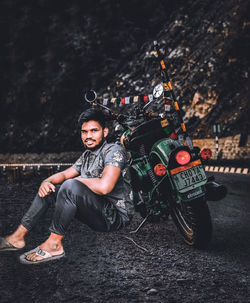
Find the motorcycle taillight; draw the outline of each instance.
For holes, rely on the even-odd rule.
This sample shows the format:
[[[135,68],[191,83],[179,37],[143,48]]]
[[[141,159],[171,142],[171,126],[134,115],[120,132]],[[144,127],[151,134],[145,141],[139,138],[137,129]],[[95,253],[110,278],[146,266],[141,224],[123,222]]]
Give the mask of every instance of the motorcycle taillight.
[[[164,176],[166,174],[167,170],[166,166],[161,163],[159,163],[155,165],[154,168],[154,173],[158,176]]]
[[[205,160],[206,160],[210,159],[212,155],[212,151],[208,148],[203,148],[200,153],[201,157]]]
[[[190,152],[184,151],[186,150],[182,150],[178,152],[177,153],[175,156],[175,158],[178,164],[183,165],[185,165],[190,162],[191,158],[191,157],[189,153]]]

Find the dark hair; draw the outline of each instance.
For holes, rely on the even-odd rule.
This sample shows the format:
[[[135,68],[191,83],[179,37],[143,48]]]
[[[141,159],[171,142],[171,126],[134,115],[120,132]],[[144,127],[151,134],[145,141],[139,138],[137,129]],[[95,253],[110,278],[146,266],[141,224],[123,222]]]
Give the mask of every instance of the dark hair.
[[[103,127],[101,128],[105,128],[105,114],[101,110],[97,108],[92,107],[88,109],[81,113],[78,119],[78,123],[80,126],[84,123],[89,121],[92,120],[99,122],[99,124]]]

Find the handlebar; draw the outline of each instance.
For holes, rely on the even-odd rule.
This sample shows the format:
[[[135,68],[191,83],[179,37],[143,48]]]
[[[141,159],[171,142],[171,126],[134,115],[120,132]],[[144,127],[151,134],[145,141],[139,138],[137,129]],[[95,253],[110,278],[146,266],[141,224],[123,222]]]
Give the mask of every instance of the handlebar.
[[[165,115],[152,112],[148,110],[146,110],[146,108],[152,101],[147,104],[143,107],[141,111],[134,116],[135,115],[126,115],[113,112],[111,109],[104,105],[97,102],[97,93],[93,90],[89,90],[91,91],[86,92],[84,96],[86,102],[97,105],[101,107],[109,112],[109,116],[108,119],[112,120],[116,120],[119,124],[124,125],[133,125],[141,118],[147,118],[145,117],[154,118],[162,117]]]

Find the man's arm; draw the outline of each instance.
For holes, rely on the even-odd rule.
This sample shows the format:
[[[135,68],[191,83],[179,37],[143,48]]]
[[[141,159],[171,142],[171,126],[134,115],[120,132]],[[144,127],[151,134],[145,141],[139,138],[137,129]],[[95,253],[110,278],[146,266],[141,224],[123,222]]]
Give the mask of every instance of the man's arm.
[[[55,189],[54,183],[55,184],[59,184],[68,179],[73,178],[79,175],[79,173],[72,167],[69,168],[61,172],[54,174],[46,179],[42,182],[38,191],[38,193],[40,197],[44,197],[49,194],[53,191],[54,193]]]
[[[119,178],[121,171],[122,170],[118,167],[109,165],[104,168],[101,178],[87,178],[77,177],[75,178],[84,184],[91,190],[95,193],[99,195],[105,195],[111,192],[113,189]]]

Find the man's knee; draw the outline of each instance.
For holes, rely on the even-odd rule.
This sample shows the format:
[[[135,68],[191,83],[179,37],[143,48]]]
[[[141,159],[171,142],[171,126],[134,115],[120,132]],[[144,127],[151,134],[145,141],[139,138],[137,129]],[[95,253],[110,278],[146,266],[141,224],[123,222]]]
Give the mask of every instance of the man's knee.
[[[65,181],[64,181],[60,187],[60,188],[59,192],[68,193],[72,193],[76,194],[85,190],[85,189],[88,190],[87,186],[85,185],[79,181],[75,179],[69,179]]]
[[[75,180],[73,179],[67,179],[69,180],[65,180],[61,185],[59,191],[59,192],[63,193],[61,192],[66,192],[71,191],[75,182]]]
[[[71,205],[75,204],[75,200],[74,185],[76,181],[73,179],[69,179],[65,181],[64,181],[60,187],[60,188],[57,195],[56,202],[56,207],[60,207],[61,206],[65,207],[65,205]]]

